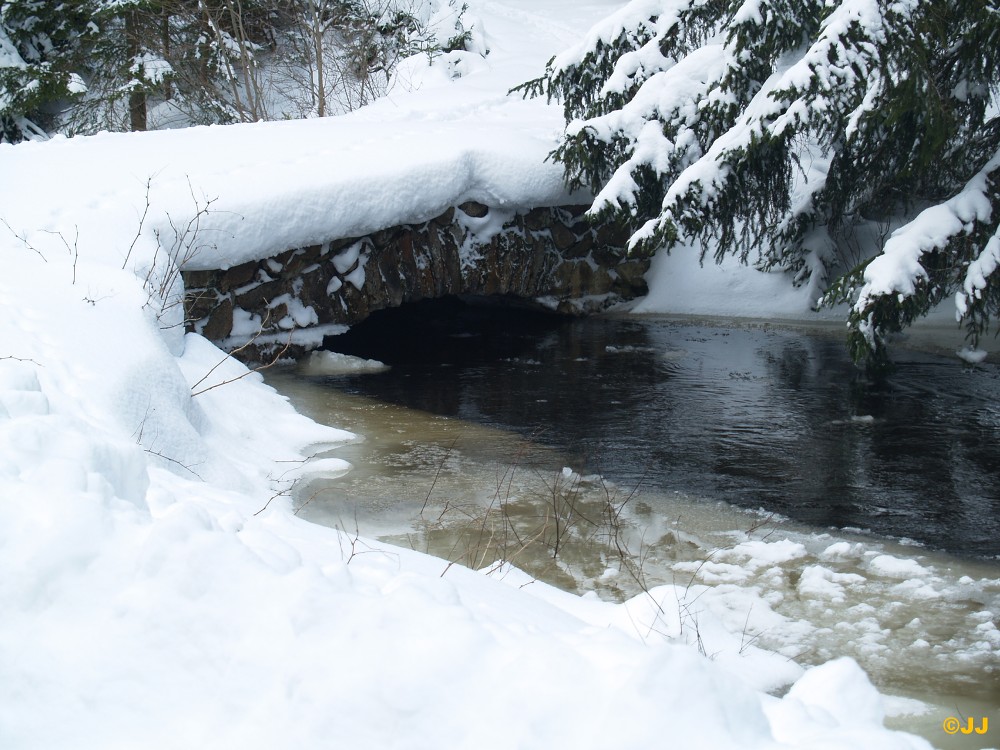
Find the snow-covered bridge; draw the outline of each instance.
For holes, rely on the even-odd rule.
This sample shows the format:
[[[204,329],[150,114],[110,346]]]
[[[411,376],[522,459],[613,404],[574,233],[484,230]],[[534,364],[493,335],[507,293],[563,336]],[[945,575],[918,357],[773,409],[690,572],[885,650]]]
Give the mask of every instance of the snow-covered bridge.
[[[627,258],[624,244],[629,233],[611,224],[593,225],[583,215],[588,206],[545,207],[522,211],[497,209],[469,200],[426,222],[392,227],[360,237],[344,238],[291,250],[223,270],[185,271],[187,325],[227,349],[240,348],[240,357],[263,361],[277,351],[293,356],[320,345],[325,335],[339,333],[376,310],[449,295],[511,296],[562,313],[590,312],[645,293],[648,261]]]
[[[111,134],[0,147],[0,170],[10,174],[32,174],[36,186],[0,183],[0,205],[14,235],[53,261],[72,247],[74,268],[83,279],[90,265],[112,266],[138,274],[158,296],[182,293],[170,266],[181,269],[189,287],[186,318],[212,339],[235,347],[261,332],[258,343],[288,340],[305,349],[318,343],[326,330],[362,319],[374,309],[447,294],[517,295],[567,309],[572,300],[592,306],[643,293],[645,264],[631,260],[620,265],[624,235],[610,227],[592,227],[581,215],[591,196],[567,194],[560,166],[546,160],[561,126],[559,110],[542,102],[486,94],[475,106],[440,108],[413,97],[380,103],[343,117],[130,134]],[[167,325],[179,326],[177,299],[159,302],[169,310]]]

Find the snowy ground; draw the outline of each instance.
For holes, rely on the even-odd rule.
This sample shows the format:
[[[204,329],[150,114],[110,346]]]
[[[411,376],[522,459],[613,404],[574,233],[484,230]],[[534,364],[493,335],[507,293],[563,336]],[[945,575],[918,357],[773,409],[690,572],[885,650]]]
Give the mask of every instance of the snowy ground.
[[[563,200],[559,169],[543,162],[561,124],[559,109],[503,97],[506,88],[538,73],[546,58],[618,4],[480,0],[469,11],[480,18],[489,57],[456,54],[428,69],[415,60],[393,98],[343,119],[117,135],[0,147],[0,253],[5,260],[0,289],[0,511],[0,748],[26,748],[510,747],[925,748],[926,741],[883,729],[882,700],[853,661],[841,659],[803,672],[788,661],[745,645],[727,622],[704,621],[727,645],[713,661],[703,657],[680,627],[674,587],[619,605],[563,594],[511,572],[499,581],[453,566],[442,576],[441,561],[305,523],[289,514],[288,490],[302,473],[348,469],[334,459],[309,463],[310,452],[349,437],[297,415],[283,398],[201,338],[181,331],[177,276],[155,242],[179,246],[190,268],[235,264],[253,255],[432,216],[469,197],[495,205],[535,205]],[[210,200],[196,238],[185,227]],[[762,691],[795,680],[780,700]]]

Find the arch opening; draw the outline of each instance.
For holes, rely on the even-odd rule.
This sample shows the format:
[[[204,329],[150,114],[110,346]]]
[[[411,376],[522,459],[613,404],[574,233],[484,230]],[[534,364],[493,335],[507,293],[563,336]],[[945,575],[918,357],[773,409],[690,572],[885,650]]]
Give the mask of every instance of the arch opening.
[[[540,333],[567,325],[573,318],[528,305],[526,300],[504,295],[478,296],[449,295],[375,311],[344,334],[324,337],[322,349],[379,361],[395,366],[405,363],[428,362],[469,365],[518,355]]]

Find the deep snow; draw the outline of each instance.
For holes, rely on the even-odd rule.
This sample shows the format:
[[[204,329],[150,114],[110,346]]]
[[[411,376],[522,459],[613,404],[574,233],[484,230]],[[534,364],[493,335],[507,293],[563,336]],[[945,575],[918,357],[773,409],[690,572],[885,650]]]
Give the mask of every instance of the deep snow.
[[[497,580],[428,557],[306,523],[291,515],[288,494],[299,476],[350,468],[336,459],[307,460],[317,450],[351,438],[296,414],[286,400],[202,338],[182,333],[178,279],[154,238],[167,244],[210,202],[186,260],[189,268],[231,265],[264,253],[431,216],[470,197],[505,208],[563,201],[559,167],[543,162],[562,125],[559,108],[505,97],[506,88],[538,73],[545,60],[618,4],[481,0],[471,5],[491,54],[484,59],[468,53],[405,66],[396,94],[366,110],[338,119],[206,128],[0,146],[0,248],[5,266],[0,285],[0,510],[0,746],[7,748],[543,747],[824,748],[926,748],[926,741],[882,728],[883,701],[854,662],[843,658],[803,672],[783,658],[743,646],[730,625],[705,620],[729,645],[723,658],[704,658],[677,626],[677,591],[668,586],[620,605],[563,594],[511,570]],[[780,700],[761,691],[796,680]]]

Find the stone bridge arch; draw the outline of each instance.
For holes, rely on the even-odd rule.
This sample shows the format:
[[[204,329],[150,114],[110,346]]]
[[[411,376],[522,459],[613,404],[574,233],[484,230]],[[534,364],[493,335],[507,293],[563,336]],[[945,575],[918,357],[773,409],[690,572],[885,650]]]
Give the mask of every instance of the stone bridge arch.
[[[325,336],[340,333],[380,309],[452,295],[499,296],[518,299],[562,314],[583,314],[603,310],[613,304],[645,294],[648,261],[626,257],[627,228],[611,223],[590,223],[583,215],[589,206],[579,205],[537,208],[522,212],[507,211],[468,201],[424,223],[392,227],[361,237],[343,238],[308,247],[290,249],[270,257],[226,269],[184,272],[188,329],[199,332],[228,351],[243,347],[238,356],[248,361],[267,361],[284,349],[283,356],[297,357],[321,345]]]

